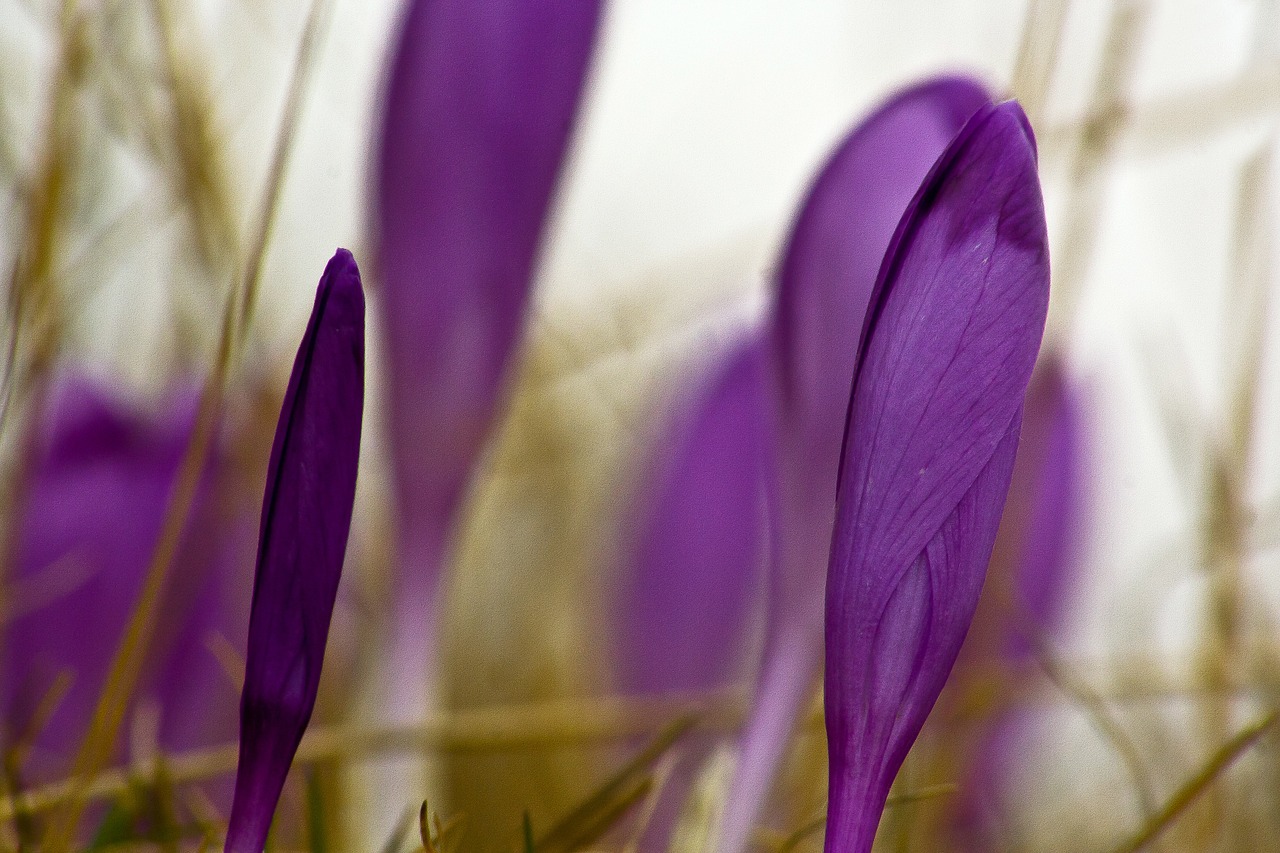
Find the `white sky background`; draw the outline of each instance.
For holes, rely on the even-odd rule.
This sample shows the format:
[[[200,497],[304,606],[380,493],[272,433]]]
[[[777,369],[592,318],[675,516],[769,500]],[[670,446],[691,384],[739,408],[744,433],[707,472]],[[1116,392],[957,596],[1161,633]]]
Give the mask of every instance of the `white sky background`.
[[[724,294],[755,295],[813,167],[851,123],[894,88],[928,73],[965,69],[1004,89],[1009,85],[1028,4],[1025,0],[862,0],[617,0],[611,7],[575,155],[544,259],[539,295],[543,315],[652,292],[655,305],[685,300],[713,306]],[[1184,647],[1200,589],[1189,554],[1156,570],[1143,563],[1191,524],[1196,512],[1162,443],[1153,373],[1211,424],[1223,409],[1224,347],[1238,336],[1225,330],[1232,218],[1241,166],[1271,140],[1280,111],[1280,76],[1271,71],[1270,96],[1248,102],[1242,116],[1200,132],[1195,109],[1180,119],[1190,133],[1167,133],[1143,118],[1146,106],[1164,107],[1185,95],[1230,86],[1251,68],[1276,69],[1280,22],[1267,0],[1167,0],[1152,3],[1127,101],[1137,116],[1106,174],[1096,250],[1075,296],[1074,322],[1057,296],[1051,336],[1066,347],[1073,373],[1092,393],[1096,484],[1088,553],[1089,581],[1065,646],[1079,655]],[[349,246],[367,263],[365,183],[382,57],[397,4],[381,0],[336,0],[326,42],[304,111],[262,292],[260,353],[286,370],[319,274],[335,246]],[[201,0],[199,31],[212,62],[237,178],[250,199],[261,182],[305,10],[299,3]],[[1111,2],[1092,0],[1073,4],[1040,132],[1051,232],[1060,240],[1073,138],[1068,126],[1089,104]],[[47,4],[33,0],[0,0],[0,120],[20,165],[38,138],[50,51]],[[136,382],[155,373],[147,337],[119,333],[118,322],[153,314],[166,271],[142,264],[125,275],[108,272],[91,309],[107,319],[102,336],[86,336],[90,358],[111,350]],[[1262,504],[1280,495],[1280,460],[1275,392],[1263,391],[1268,404],[1253,495]],[[1276,335],[1268,331],[1266,386],[1275,384]],[[0,261],[11,263],[14,227],[3,225]],[[1138,614],[1156,617],[1156,637]]]

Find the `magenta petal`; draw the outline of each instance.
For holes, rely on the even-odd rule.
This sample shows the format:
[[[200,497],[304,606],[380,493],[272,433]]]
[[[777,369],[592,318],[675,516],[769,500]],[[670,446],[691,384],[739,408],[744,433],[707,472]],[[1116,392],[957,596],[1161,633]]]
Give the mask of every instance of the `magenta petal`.
[[[768,414],[759,341],[751,339],[738,346],[711,376],[662,450],[646,528],[641,532],[635,567],[618,603],[621,638],[618,659],[624,690],[645,693],[704,690],[726,685],[739,670],[746,641],[747,616],[753,594],[758,591],[766,552],[765,435]]]
[[[383,316],[388,357],[390,440],[407,577],[401,594],[420,599],[433,596],[444,540],[469,474],[489,430],[510,356],[520,333],[545,218],[569,140],[601,8],[599,0],[527,3],[510,0],[415,0],[409,6],[393,57],[382,135],[377,189]],[[418,620],[428,604],[418,600]]]
[[[823,581],[834,514],[838,463],[863,320],[881,263],[904,211],[938,157],[971,115],[990,101],[984,86],[965,77],[941,77],[913,86],[889,99],[849,133],[833,152],[812,185],[796,219],[781,265],[770,335],[778,392],[778,553],[772,575],[769,626],[764,667],[757,689],[732,793],[727,804],[720,850],[731,853],[744,849],[769,790],[786,741],[817,674],[820,658]]]
[[[1009,485],[1025,392],[1040,343],[1048,301],[1048,249],[1034,149],[1020,108],[1012,101],[977,113],[942,155],[905,214],[885,259],[868,311],[849,411],[827,585],[826,634],[826,697],[830,766],[828,851],[869,851],[890,784],[951,669],[976,605]]]
[[[363,402],[364,342],[364,299],[357,267],[349,252],[340,249],[328,265],[318,287],[313,311],[293,367],[270,457],[262,514],[241,707],[241,740],[235,792],[225,849],[231,853],[261,853],[271,820],[291,763],[313,709],[352,516],[358,462]]]

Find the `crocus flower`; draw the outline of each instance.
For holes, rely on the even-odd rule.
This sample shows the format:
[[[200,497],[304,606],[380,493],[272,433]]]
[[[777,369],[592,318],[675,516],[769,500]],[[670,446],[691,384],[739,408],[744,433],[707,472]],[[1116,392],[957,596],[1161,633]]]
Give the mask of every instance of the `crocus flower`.
[[[646,524],[640,533],[635,564],[619,598],[619,664],[623,690],[636,693],[689,692],[724,686],[741,670],[750,604],[766,558],[765,463],[767,408],[760,341],[753,336],[735,345],[694,394],[660,450]]]
[[[891,783],[949,674],[976,607],[1010,481],[1022,417],[1023,398],[1040,343],[1048,301],[1047,238],[1032,135],[1022,109],[1012,102],[980,109],[945,150],[908,208],[882,265],[864,325],[837,488],[837,507],[827,584],[825,695],[830,771],[826,851],[870,851]]]
[[[364,337],[364,299],[358,270],[350,253],[340,249],[329,263],[319,284],[313,311],[296,358],[283,403],[269,463],[262,511],[241,706],[240,754],[225,850],[229,853],[261,853],[291,762],[313,711],[353,510],[363,409]]]
[[[962,77],[942,77],[916,85],[889,99],[839,143],[814,181],[799,212],[783,256],[769,332],[777,408],[777,542],[764,663],[722,827],[720,850],[727,853],[743,851],[770,789],[790,733],[817,676],[820,659],[823,576],[834,515],[835,484],[851,381],[857,361],[858,336],[882,259],[902,215],[932,165],[967,119],[990,99],[982,85]]]
[[[513,349],[519,339],[545,219],[570,136],[600,13],[600,0],[529,3],[516,0],[413,0],[401,25],[386,95],[377,187],[383,313],[387,352],[389,430],[401,544],[392,652],[425,678],[432,604],[448,534],[471,471],[490,430]],[[396,676],[412,683],[402,667]]]
[[[26,760],[9,765],[19,783],[46,782],[66,773],[98,700],[114,649],[136,603],[194,420],[194,397],[185,391],[171,394],[150,406],[137,405],[109,382],[69,370],[53,382],[32,449],[19,515],[2,641],[4,674],[0,686],[6,748],[27,747]],[[131,714],[143,703],[157,710],[156,746],[167,751],[207,746],[234,736],[234,713],[224,713],[237,689],[206,645],[212,634],[238,640],[244,633],[244,604],[226,569],[238,555],[239,539],[220,535],[220,482],[227,459],[215,449],[177,556],[182,569],[167,589],[155,641],[148,651]]]

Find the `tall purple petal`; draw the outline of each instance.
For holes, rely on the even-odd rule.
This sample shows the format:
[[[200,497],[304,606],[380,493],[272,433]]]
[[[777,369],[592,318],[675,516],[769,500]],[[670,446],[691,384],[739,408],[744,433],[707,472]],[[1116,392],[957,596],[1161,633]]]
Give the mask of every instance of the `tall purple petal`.
[[[830,762],[827,851],[870,851],[890,785],[949,674],[976,607],[1010,481],[1021,422],[1023,398],[1040,343],[1048,301],[1048,249],[1034,144],[1022,109],[1012,102],[980,110],[947,148],[920,189],[894,235],[868,309],[849,409],[827,586],[825,702]]]
[[[271,453],[264,496],[241,706],[240,750],[234,798],[225,849],[230,853],[261,853],[288,770],[313,710],[353,511],[363,408],[364,340],[364,299],[358,270],[350,253],[340,249],[328,265],[318,287],[314,308],[293,367]]]
[[[772,577],[771,608],[765,661],[723,825],[720,849],[726,853],[745,850],[752,827],[765,801],[787,739],[816,678],[820,657],[823,580],[834,513],[836,474],[863,319],[879,268],[899,220],[934,162],[970,116],[990,100],[981,84],[963,77],[941,77],[916,85],[894,96],[850,132],[831,155],[811,187],[797,217],[783,257],[770,332],[778,400],[777,426],[779,509],[776,562]]]
[[[707,690],[727,684],[740,671],[747,634],[749,605],[758,588],[766,553],[765,437],[768,415],[760,342],[753,337],[737,345],[699,391],[662,449],[646,527],[641,533],[634,569],[620,596],[618,621],[621,637],[618,660],[624,690],[646,693]]]
[[[514,0],[412,0],[403,21],[392,61],[382,134],[377,190],[384,325],[386,332],[390,440],[400,525],[402,570],[397,594],[423,633],[446,538],[469,475],[489,431],[509,361],[521,329],[545,219],[567,147],[600,14],[600,0],[527,3]],[[400,636],[395,645],[414,639]]]

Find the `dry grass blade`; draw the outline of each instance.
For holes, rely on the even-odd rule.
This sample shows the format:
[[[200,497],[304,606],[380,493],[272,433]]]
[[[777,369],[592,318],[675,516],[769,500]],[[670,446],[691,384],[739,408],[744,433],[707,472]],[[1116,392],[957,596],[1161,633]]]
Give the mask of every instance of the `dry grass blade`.
[[[1232,308],[1226,338],[1235,344],[1225,353],[1227,373],[1233,380],[1225,422],[1220,424],[1226,435],[1216,442],[1211,434],[1202,438],[1208,447],[1208,481],[1204,497],[1205,519],[1202,531],[1204,562],[1210,578],[1209,615],[1213,626],[1202,663],[1208,683],[1228,683],[1241,667],[1243,622],[1247,606],[1242,576],[1252,515],[1247,492],[1255,453],[1255,436],[1258,414],[1258,389],[1263,387],[1262,369],[1269,298],[1267,290],[1270,277],[1268,235],[1273,232],[1269,198],[1271,141],[1245,163],[1238,182],[1237,205],[1232,230],[1233,241],[1230,304]]]
[[[1181,787],[1158,812],[1145,822],[1142,828],[1132,837],[1114,849],[1112,853],[1135,853],[1148,845],[1173,824],[1192,802],[1196,800],[1226,769],[1253,746],[1280,717],[1280,711],[1272,711],[1262,719],[1246,727],[1221,747],[1198,772]]]
[[[1255,435],[1268,308],[1270,211],[1269,198],[1270,142],[1245,162],[1238,183],[1235,215],[1231,228],[1233,243],[1228,299],[1234,308],[1228,315],[1224,365],[1231,382],[1225,417],[1205,425],[1203,440],[1208,458],[1201,502],[1205,512],[1200,542],[1208,585],[1206,606],[1208,627],[1202,638],[1197,665],[1204,683],[1222,686],[1239,680],[1248,670],[1245,643],[1250,619],[1247,537],[1252,518],[1249,490],[1255,453]],[[1224,741],[1232,731],[1233,702],[1222,695],[1202,706],[1203,730],[1209,743]],[[1214,832],[1214,825],[1235,823],[1230,816],[1237,806],[1230,794],[1218,789],[1208,798],[1204,834]]]
[[[330,847],[325,817],[326,805],[323,784],[314,768],[309,768],[305,776],[306,811],[308,844],[309,853],[327,853]]]
[[[824,813],[804,823],[781,841],[774,849],[774,853],[790,853],[809,836],[825,827],[827,818]]]
[[[697,713],[711,731],[733,731],[741,721],[744,699],[715,692],[698,696],[659,700],[614,698],[587,702],[551,702],[477,709],[443,714],[416,725],[364,729],[345,725],[313,727],[304,738],[294,762],[299,767],[336,759],[356,761],[407,751],[480,752],[610,742],[653,734],[656,720]],[[20,814],[34,814],[56,808],[78,793],[92,802],[117,796],[129,787],[129,770],[117,768],[97,774],[87,781],[65,780],[0,798],[0,824]],[[1173,696],[1199,695],[1209,688],[1180,681],[1154,681],[1136,686],[1143,675],[1162,669],[1154,659],[1143,657],[1118,664],[1117,684],[1125,685],[1123,690],[1106,694],[1108,701],[1132,701]],[[167,771],[176,785],[224,776],[235,769],[239,747],[230,743],[167,757]],[[1073,677],[1071,686],[1102,702],[1102,689]],[[1236,685],[1237,691],[1252,693],[1276,688],[1272,681]],[[1099,665],[1085,661],[1059,666],[1059,670],[1089,671]],[[804,721],[808,727],[821,727],[821,715],[813,714]],[[891,795],[890,804],[899,802],[898,795]]]
[[[622,853],[637,853],[644,837],[652,823],[653,817],[657,812],[659,803],[675,768],[677,755],[668,753],[659,763],[656,771],[650,776],[653,783],[650,787],[650,793],[647,797],[633,824],[626,841],[622,848]]]
[[[238,254],[234,207],[221,138],[214,121],[213,98],[207,87],[208,73],[191,60],[192,45],[179,45],[178,33],[180,28],[171,0],[151,0],[150,6],[160,38],[173,114],[173,131],[182,196],[189,205],[204,264],[209,271],[219,272],[234,267]]]
[[[35,707],[25,728],[13,741],[5,760],[17,768],[21,768],[35,743],[73,685],[75,677],[73,670],[65,669],[58,673]]]
[[[17,361],[21,336],[20,325],[16,320],[19,316],[16,312],[16,302],[22,282],[21,255],[10,268],[8,287],[11,317],[11,327],[8,331],[8,340],[5,350],[3,372],[0,376],[0,434],[3,434],[9,421],[11,405],[15,395],[14,388],[17,383]]]
[[[1037,126],[1042,114],[1053,72],[1056,67],[1070,0],[1031,0],[1024,25],[1012,79],[1013,93],[1019,100],[1033,125]]]
[[[565,836],[561,843],[554,847],[534,846],[537,853],[569,853],[587,849],[599,839],[636,805],[649,796],[655,789],[654,777],[646,775],[626,788],[622,793],[581,823],[576,825],[571,833]]]
[[[177,799],[175,787],[163,760],[157,760],[148,781],[152,795],[148,804],[152,827],[158,847],[167,853],[179,853],[179,842],[182,832],[177,811]]]
[[[436,843],[437,836],[430,824],[430,818],[431,814],[428,806],[428,802],[424,800],[420,807],[418,818],[420,839],[424,850],[428,853],[439,853]]]
[[[1092,260],[1102,218],[1101,214],[1107,191],[1105,174],[1121,132],[1127,126],[1126,98],[1135,70],[1149,15],[1146,5],[1138,0],[1119,0],[1113,5],[1106,41],[1098,68],[1090,110],[1091,119],[1080,127],[1068,177],[1071,189],[1055,263],[1054,286],[1065,308],[1060,313],[1070,323]]]
[[[1232,235],[1232,272],[1229,284],[1230,337],[1236,342],[1229,355],[1234,378],[1229,435],[1234,458],[1242,469],[1247,469],[1251,461],[1260,393],[1265,386],[1262,375],[1271,298],[1269,286],[1273,278],[1271,235],[1275,232],[1276,217],[1270,189],[1273,184],[1275,137],[1269,137],[1263,146],[1246,161],[1239,175]]]
[[[430,810],[428,803],[425,799],[420,807],[418,819],[421,842],[426,853],[452,853],[458,849],[466,822],[464,814],[456,814],[446,822],[441,821],[439,815]]]
[[[1125,767],[1135,791],[1144,819],[1151,820],[1155,813],[1155,797],[1152,786],[1150,769],[1130,737],[1112,713],[1105,700],[1055,655],[1041,629],[1025,614],[1019,614],[1021,626],[1042,669],[1053,684],[1082,707],[1097,730],[1113,747]]]
[[[424,750],[451,751],[487,751],[540,746],[604,742],[650,735],[656,730],[654,720],[689,714],[708,707],[719,694],[710,694],[702,699],[624,700],[567,703],[559,702],[448,713],[419,725],[366,729],[343,726],[314,726],[304,738],[293,763],[297,768],[332,759],[361,760],[382,754]],[[46,811],[64,804],[75,795],[93,801],[117,796],[131,785],[129,769],[113,769],[87,780],[69,779],[0,800],[0,822],[11,820],[15,814]],[[239,746],[233,743],[167,757],[169,777],[177,784],[222,776],[235,770]],[[735,720],[741,717],[741,700],[735,707]]]
[[[652,742],[538,840],[534,846],[539,853],[567,853],[597,830],[601,833],[636,801],[647,793],[652,783],[646,771],[694,727],[697,718],[688,716],[674,722],[654,738]],[[607,818],[609,823],[601,825]]]
[[[237,321],[237,334],[243,337],[251,321],[267,248],[273,231],[288,164],[306,95],[316,63],[328,19],[329,0],[313,0],[302,35],[280,125],[278,130],[250,248],[247,255],[243,283],[244,296]]]
[[[0,430],[7,424],[13,403],[21,403],[50,366],[60,344],[64,310],[55,270],[63,244],[77,162],[84,154],[76,140],[77,92],[82,80],[87,49],[83,16],[74,0],[64,0],[59,11],[59,60],[55,69],[44,135],[46,142],[35,174],[23,191],[24,231],[11,274],[8,302],[10,327],[0,413]]]
[[[43,848],[54,853],[70,850],[85,804],[88,785],[110,758],[124,714],[141,672],[143,652],[154,631],[163,594],[181,536],[186,525],[221,412],[226,382],[249,318],[280,193],[280,187],[302,99],[300,94],[309,78],[319,40],[322,2],[314,3],[300,49],[291,91],[263,201],[257,238],[238,287],[232,288],[224,308],[216,356],[198,405],[194,430],[180,467],[138,602],[122,637],[84,739],[76,757],[66,811],[52,825]]]
[[[1127,100],[1118,106],[1128,117],[1126,156],[1145,158],[1191,146],[1202,145],[1209,139],[1260,119],[1273,116],[1280,107],[1280,59],[1268,58],[1256,61],[1235,78],[1139,103]],[[1044,161],[1060,161],[1073,156],[1074,142],[1086,127],[1105,121],[1106,115],[1093,106],[1079,116],[1047,126],[1038,134]]]

